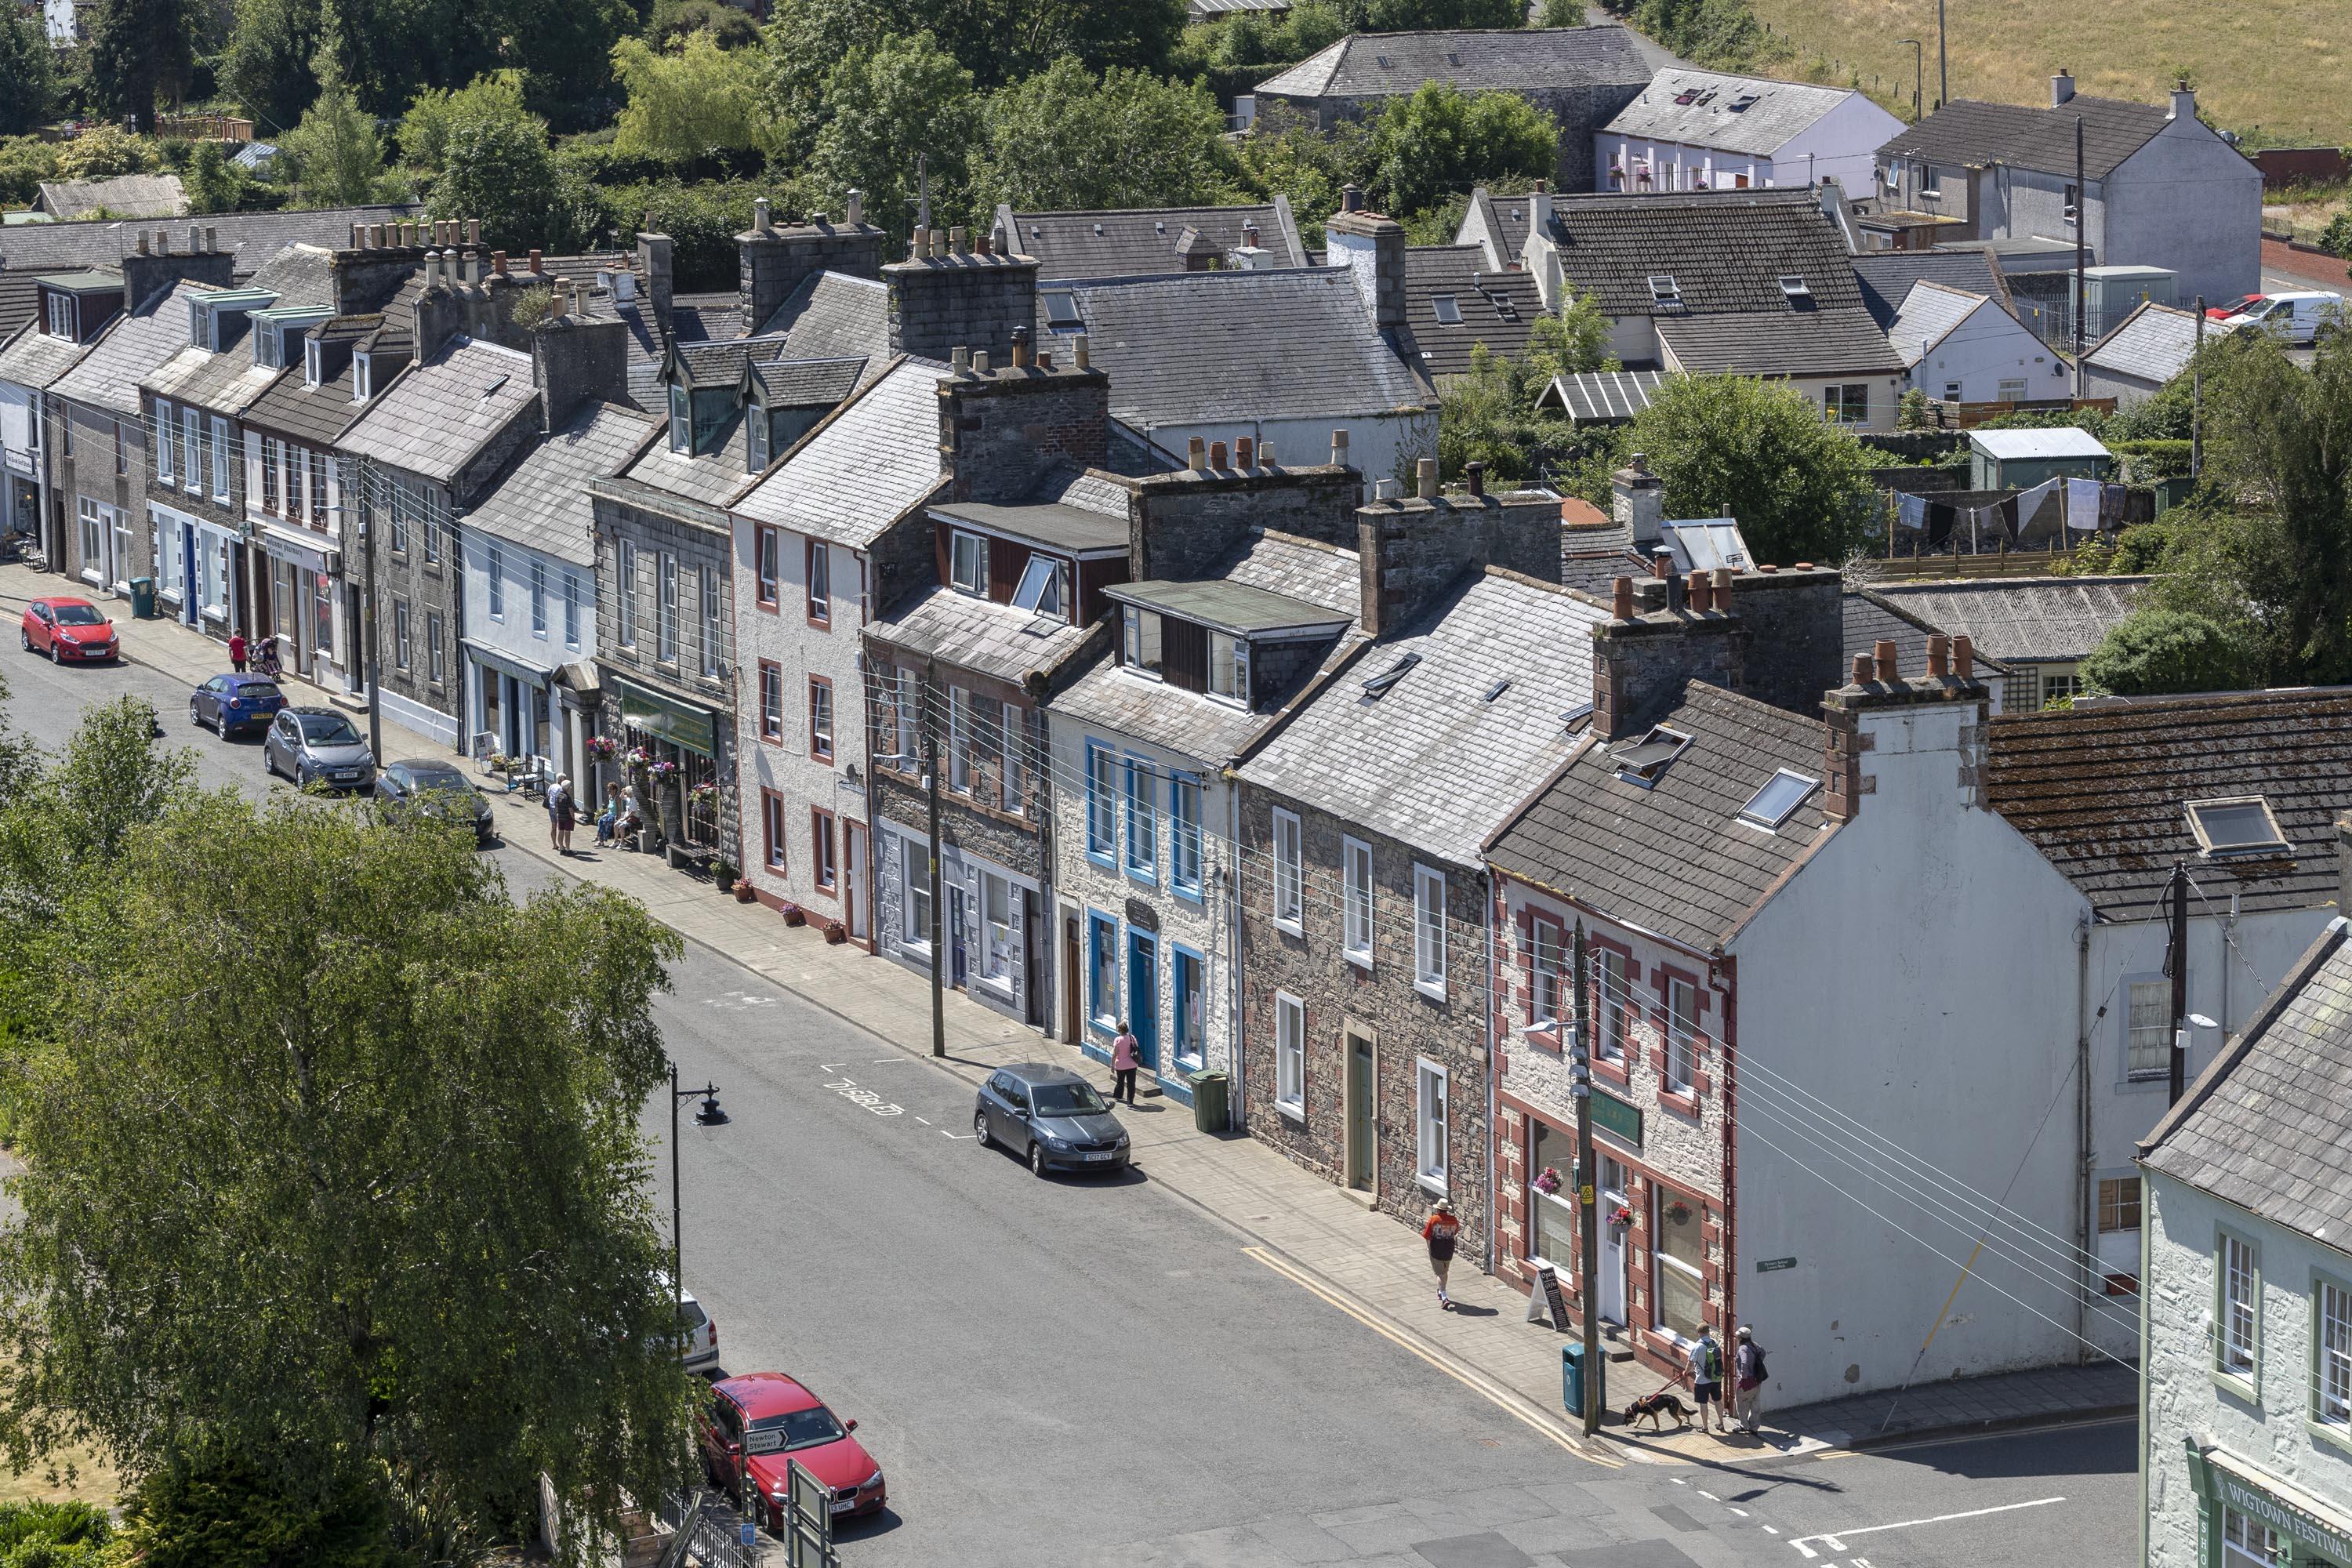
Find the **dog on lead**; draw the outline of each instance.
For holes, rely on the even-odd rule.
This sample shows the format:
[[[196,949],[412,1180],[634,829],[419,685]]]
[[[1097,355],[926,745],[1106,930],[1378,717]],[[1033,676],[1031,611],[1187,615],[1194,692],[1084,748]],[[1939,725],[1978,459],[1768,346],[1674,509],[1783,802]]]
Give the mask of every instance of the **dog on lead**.
[[[1663,1431],[1662,1419],[1670,1414],[1678,1423],[1678,1430],[1691,1426],[1690,1411],[1672,1392],[1661,1391],[1635,1400],[1623,1412],[1623,1424],[1630,1428],[1641,1420],[1647,1419],[1653,1431]]]

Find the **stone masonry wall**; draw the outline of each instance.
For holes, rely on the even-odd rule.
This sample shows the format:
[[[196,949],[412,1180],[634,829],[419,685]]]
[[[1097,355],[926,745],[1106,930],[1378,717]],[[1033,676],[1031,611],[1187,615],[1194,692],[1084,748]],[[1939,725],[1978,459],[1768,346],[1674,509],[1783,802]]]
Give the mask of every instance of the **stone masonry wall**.
[[[889,348],[892,354],[909,353],[948,362],[958,346],[990,354],[994,364],[1009,364],[1013,329],[1034,330],[1037,262],[1030,258],[971,254],[936,256],[888,265],[881,269],[889,291]]]
[[[1242,544],[1253,529],[1283,532],[1349,549],[1356,548],[1355,511],[1362,477],[1350,467],[1328,465],[1230,471],[1183,469],[1141,479],[1131,505],[1129,574],[1134,581],[1199,578]]]
[[[739,234],[739,301],[744,312],[744,332],[758,333],[793,291],[813,273],[829,270],[866,279],[876,278],[880,272],[883,233],[874,226],[824,223],[781,226]]]
[[[1042,473],[1054,466],[1100,467],[1108,460],[1108,376],[1099,369],[1006,367],[942,377],[939,384],[940,445],[950,500],[1003,504],[1028,500]]]

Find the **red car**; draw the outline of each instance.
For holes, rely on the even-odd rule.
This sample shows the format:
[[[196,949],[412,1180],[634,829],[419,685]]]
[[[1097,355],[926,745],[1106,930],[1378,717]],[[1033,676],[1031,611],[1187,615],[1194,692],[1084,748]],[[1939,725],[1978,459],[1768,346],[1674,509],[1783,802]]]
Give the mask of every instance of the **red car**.
[[[89,601],[74,597],[49,597],[32,600],[23,616],[20,628],[21,644],[27,652],[45,653],[55,662],[103,660],[118,658],[119,645],[112,623]]]
[[[2207,319],[2216,321],[2226,320],[2231,316],[2251,311],[2263,303],[2268,296],[2258,293],[2250,293],[2231,301],[2216,306],[2209,306],[2206,310]]]
[[[881,1468],[854,1436],[856,1421],[841,1422],[815,1395],[793,1378],[773,1371],[729,1377],[712,1384],[710,1403],[698,1419],[699,1439],[706,1472],[713,1485],[742,1506],[738,1482],[746,1474],[758,1501],[754,1517],[772,1532],[782,1532],[789,1502],[787,1462],[797,1462],[831,1490],[835,1518],[877,1513],[886,1505],[887,1487]]]

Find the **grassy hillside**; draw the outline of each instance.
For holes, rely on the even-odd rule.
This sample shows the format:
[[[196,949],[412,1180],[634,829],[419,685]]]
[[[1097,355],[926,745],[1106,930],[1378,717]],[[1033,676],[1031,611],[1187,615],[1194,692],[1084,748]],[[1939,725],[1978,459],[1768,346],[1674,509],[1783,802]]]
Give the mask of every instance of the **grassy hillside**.
[[[2352,5],[2343,0],[2237,0],[2225,6],[2206,0],[1947,0],[1950,96],[2021,102],[2046,102],[2047,78],[2063,66],[2072,68],[2082,92],[2155,101],[2184,69],[2198,87],[2200,108],[2209,122],[2247,136],[2251,144],[2348,144],[2352,137]],[[1937,96],[1936,0],[1748,0],[1757,15],[1804,55],[1832,59],[1890,102],[1899,94],[1908,107],[1913,56],[1896,38],[1918,37],[1926,44],[1926,103]]]

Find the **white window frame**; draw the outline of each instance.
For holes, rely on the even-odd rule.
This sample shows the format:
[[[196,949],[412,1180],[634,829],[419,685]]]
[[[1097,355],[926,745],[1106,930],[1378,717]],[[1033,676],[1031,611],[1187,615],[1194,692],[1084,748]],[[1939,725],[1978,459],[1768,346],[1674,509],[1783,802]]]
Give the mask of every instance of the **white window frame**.
[[[547,574],[544,562],[535,557],[530,562],[530,599],[531,631],[534,637],[543,639],[548,636],[549,621],[547,601]]]
[[[581,647],[581,616],[582,599],[580,577],[577,573],[568,569],[563,573],[562,586],[564,640],[567,648],[576,650]]]
[[[79,574],[82,580],[98,585],[105,580],[105,553],[111,531],[103,516],[107,509],[88,497],[77,497],[77,509],[83,560]]]
[[[1202,889],[1204,786],[1200,777],[1191,774],[1171,774],[1168,809],[1170,823],[1170,885],[1178,891],[1198,897]]]
[[[188,492],[201,494],[204,484],[202,467],[203,423],[196,408],[184,406],[180,410],[181,447],[179,468],[183,488]]]
[[[1446,940],[1445,925],[1446,879],[1444,871],[1417,862],[1413,868],[1414,904],[1414,988],[1433,1000],[1444,1001],[1447,994]]]
[[[231,431],[229,419],[220,416],[212,416],[212,440],[210,464],[213,496],[216,502],[226,503],[231,500]]]
[[[981,872],[982,979],[1007,992],[1013,984],[1013,967],[1020,942],[1015,885],[1009,877],[984,869]]]
[[[1246,639],[1225,633],[1213,631],[1209,635],[1209,694],[1246,707],[1250,702],[1249,681],[1249,645]]]
[[[1697,986],[1691,982],[1670,975],[1666,978],[1663,1026],[1665,1068],[1663,1077],[1666,1091],[1685,1095],[1694,1093],[1698,1055],[1696,1041]],[[1687,1006],[1677,1005],[1686,995]]]
[[[1114,863],[1118,851],[1118,758],[1113,747],[1090,740],[1087,743],[1087,851],[1088,858],[1106,867]]]
[[[1594,951],[1597,999],[1593,1054],[1596,1059],[1621,1063],[1626,1055],[1628,1026],[1633,1003],[1627,956],[1609,947],[1599,947]]]
[[[1528,921],[1528,1004],[1531,1024],[1549,1024],[1555,1032],[1568,1024],[1568,989],[1571,983],[1569,942],[1565,927],[1557,920],[1538,912]]]
[[[980,597],[987,597],[989,580],[988,553],[990,541],[983,535],[958,529],[950,531],[950,584],[955,591]]]
[[[1418,1058],[1415,1073],[1416,1181],[1424,1190],[1443,1197],[1448,1191],[1448,1142],[1451,1103],[1447,1068],[1428,1058]]]
[[[948,688],[948,731],[949,770],[945,785],[953,793],[970,794],[971,783],[971,697],[964,688],[951,684]]]
[[[1304,1001],[1286,992],[1276,992],[1274,1001],[1275,1023],[1276,1092],[1276,1110],[1297,1120],[1304,1120],[1305,1037],[1306,1027]]]
[[[615,637],[619,647],[632,649],[636,646],[635,546],[626,540],[616,540],[614,554],[615,571]]]
[[[1129,878],[1156,887],[1159,882],[1159,770],[1147,759],[1131,755],[1123,759],[1122,786],[1127,810],[1126,836],[1122,852],[1122,866]]]
[[[47,301],[47,334],[70,340],[78,337],[78,321],[77,301],[73,296],[58,291],[48,291]]]
[[[1346,960],[1370,971],[1374,964],[1375,918],[1374,867],[1372,847],[1368,842],[1352,837],[1342,837],[1342,952]]]
[[[1129,605],[1122,608],[1123,664],[1131,672],[1154,679],[1162,679],[1164,675],[1164,627],[1162,618],[1158,613]]]
[[[1291,934],[1303,936],[1304,882],[1302,823],[1297,814],[1278,807],[1272,809],[1272,917],[1276,926]]]
[[[719,575],[713,568],[706,565],[698,568],[698,670],[703,677],[715,679],[720,676],[724,653],[724,628]]]
[[[684,386],[673,384],[669,387],[668,405],[668,443],[673,451],[685,453],[689,451],[691,425],[689,395]]]
[[[2219,1233],[2215,1253],[2217,1309],[2214,1328],[2214,1371],[2216,1377],[2242,1384],[2248,1398],[2254,1398],[2259,1385],[2262,1295],[2259,1253],[2253,1242],[2225,1228]]]
[[[901,935],[902,947],[926,956],[931,952],[930,932],[931,895],[928,846],[921,840],[909,836],[900,835],[902,881],[905,896],[902,900],[903,921]]]
[[[2340,1435],[2352,1429],[2352,1283],[2325,1273],[2315,1273],[2313,1283],[2312,1396],[2310,1420]]]
[[[657,560],[657,643],[656,656],[657,663],[677,663],[679,653],[679,605],[678,560],[673,552],[661,552]]]
[[[505,607],[504,554],[502,542],[489,539],[485,545],[485,569],[488,615],[493,621],[503,621]]]
[[[110,563],[113,588],[125,595],[129,595],[131,572],[132,562],[132,541],[131,514],[120,508],[107,507],[101,509],[109,520],[111,552]]]
[[[1066,619],[1067,595],[1065,584],[1066,570],[1064,563],[1048,555],[1032,554],[1012,599],[1013,607],[1055,619]]]
[[[831,607],[829,545],[823,541],[810,540],[804,551],[804,571],[806,574],[804,618],[814,621],[831,622]]]

